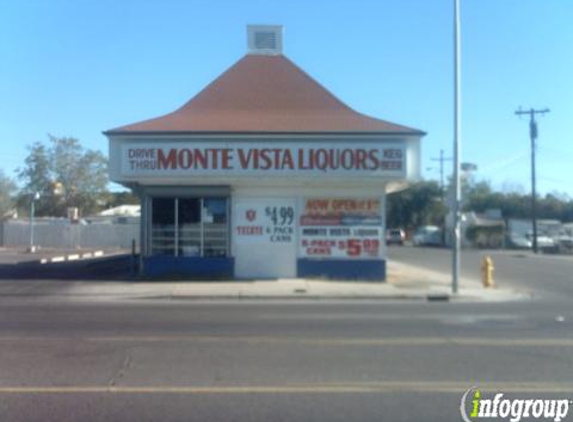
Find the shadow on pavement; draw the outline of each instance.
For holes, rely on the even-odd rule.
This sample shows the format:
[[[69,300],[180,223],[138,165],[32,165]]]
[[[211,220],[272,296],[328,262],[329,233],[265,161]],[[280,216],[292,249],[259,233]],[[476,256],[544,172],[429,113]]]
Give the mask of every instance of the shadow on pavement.
[[[129,253],[124,255],[117,255],[95,259],[90,259],[41,264],[39,261],[25,261],[14,263],[4,263],[0,264],[0,280],[16,279],[41,280],[51,279],[62,280],[97,280],[101,281],[106,280],[114,281],[136,279],[135,275],[138,271],[137,267],[138,259],[134,259]]]

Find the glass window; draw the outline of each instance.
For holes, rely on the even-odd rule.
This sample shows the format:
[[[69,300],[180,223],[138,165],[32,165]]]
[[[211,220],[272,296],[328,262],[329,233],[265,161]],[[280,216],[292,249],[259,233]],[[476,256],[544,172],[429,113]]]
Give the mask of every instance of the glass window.
[[[197,198],[178,198],[178,256],[201,256],[201,199]]]
[[[152,207],[152,253],[156,255],[173,255],[175,252],[175,198],[153,198]]]
[[[203,256],[227,256],[227,251],[228,228],[227,219],[227,198],[205,198],[203,201]]]
[[[224,197],[218,197],[194,198],[152,198],[152,254],[159,255],[222,257],[227,256],[229,248],[228,211],[228,200]]]

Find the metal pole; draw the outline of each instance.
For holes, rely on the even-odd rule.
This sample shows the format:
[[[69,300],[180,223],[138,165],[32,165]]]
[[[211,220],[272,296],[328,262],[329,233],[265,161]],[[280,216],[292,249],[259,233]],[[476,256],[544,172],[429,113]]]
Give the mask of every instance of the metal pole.
[[[529,114],[530,118],[530,130],[531,152],[531,163],[532,193],[531,198],[532,220],[533,235],[532,248],[534,253],[538,252],[537,232],[536,209],[536,179],[535,156],[535,141],[538,135],[537,125],[535,119],[535,114],[544,114],[550,112],[548,108],[537,110],[532,108],[528,111],[523,111],[520,109],[514,113],[520,115]]]
[[[537,232],[536,209],[536,177],[535,154],[535,143],[536,129],[535,124],[534,109],[531,109],[530,114],[530,128],[531,150],[531,175],[532,191],[531,202],[532,214],[533,236],[533,241],[532,243],[533,251],[536,255],[538,252]]]
[[[460,54],[461,50],[460,41],[460,27],[459,0],[454,0],[454,167],[454,178],[453,225],[452,277],[452,294],[458,294],[460,258],[460,206],[461,196],[459,166],[460,168],[460,97],[460,61],[461,59]]]
[[[440,151],[440,188],[442,193],[442,197],[443,197],[444,181],[444,174],[443,170],[444,166],[444,151],[442,148]]]
[[[35,204],[35,196],[32,196],[30,208],[30,252],[34,252],[34,224]]]
[[[445,187],[444,180],[444,162],[447,161],[454,159],[451,157],[444,157],[444,150],[440,148],[440,154],[439,158],[431,158],[432,161],[439,161],[440,165],[440,183],[441,199],[443,203],[444,201],[444,185]]]
[[[144,276],[144,257],[150,254],[153,249],[152,244],[153,229],[152,226],[152,214],[151,209],[152,205],[152,201],[147,194],[140,193],[140,204],[141,208],[140,217],[140,238],[139,269],[139,275],[140,277]]]
[[[133,277],[136,273],[136,240],[134,239],[132,239],[131,250],[131,274]]]
[[[200,201],[200,256],[203,257],[204,255],[204,241],[205,243],[204,234],[204,204],[204,198],[201,198]]]
[[[175,206],[174,215],[174,225],[175,229],[174,234],[174,256],[177,257],[179,256],[179,208],[178,206],[179,202],[179,198],[175,198],[174,202]]]

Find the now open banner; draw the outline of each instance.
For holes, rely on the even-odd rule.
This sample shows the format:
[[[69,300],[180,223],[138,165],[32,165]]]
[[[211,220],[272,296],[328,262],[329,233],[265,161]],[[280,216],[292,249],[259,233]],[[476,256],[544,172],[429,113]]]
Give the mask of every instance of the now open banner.
[[[304,203],[304,210],[300,217],[299,228],[300,256],[308,258],[378,259],[381,255],[382,229],[381,206],[379,199],[369,198],[305,198]]]

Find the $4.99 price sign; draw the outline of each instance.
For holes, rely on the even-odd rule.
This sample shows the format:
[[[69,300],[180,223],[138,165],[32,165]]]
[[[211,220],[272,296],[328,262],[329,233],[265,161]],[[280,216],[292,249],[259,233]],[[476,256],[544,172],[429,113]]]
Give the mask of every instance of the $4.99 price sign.
[[[294,222],[294,207],[290,206],[267,206],[265,209],[265,215],[271,219],[272,223],[276,226],[291,226]]]
[[[241,200],[236,203],[234,211],[235,217],[234,234],[237,243],[266,243],[279,244],[292,243],[294,239],[295,210],[293,201],[284,199],[274,199],[271,198],[263,200]]]

